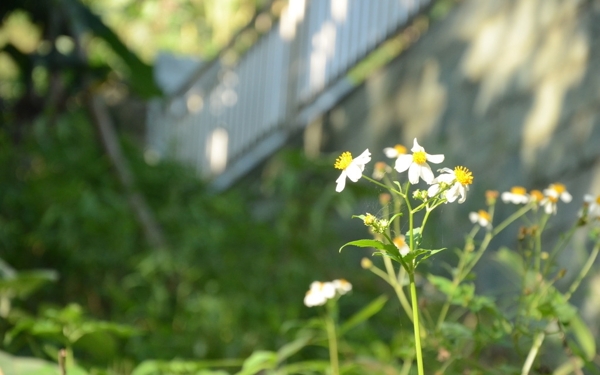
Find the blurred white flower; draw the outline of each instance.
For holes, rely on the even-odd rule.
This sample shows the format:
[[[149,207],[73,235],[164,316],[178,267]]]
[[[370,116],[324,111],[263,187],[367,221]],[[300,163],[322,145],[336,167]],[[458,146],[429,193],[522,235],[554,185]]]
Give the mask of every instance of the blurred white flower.
[[[470,212],[469,214],[469,218],[472,223],[477,223],[479,226],[487,228],[491,228],[491,219],[490,215],[487,211],[481,210],[477,211],[479,212]]]
[[[504,192],[501,194],[501,198],[504,203],[523,204],[527,203],[529,201],[529,197],[525,188],[520,186],[515,186],[511,188],[510,192]]]
[[[386,157],[391,158],[397,158],[401,155],[407,154],[407,150],[405,146],[398,144],[393,147],[388,147],[383,150]]]
[[[310,284],[310,288],[306,293],[304,299],[304,303],[307,307],[311,307],[323,305],[329,300],[339,295],[343,295],[352,290],[352,285],[344,279],[338,279],[330,282],[324,282],[316,281]]]
[[[558,199],[566,203],[571,202],[572,198],[571,194],[567,191],[565,185],[558,183],[554,183],[556,184],[551,184],[548,188],[543,191],[545,198],[541,200],[540,204],[543,206],[546,214],[557,214],[557,205]]]
[[[404,235],[400,235],[396,237],[393,240],[394,245],[397,247],[402,257],[406,256],[410,251],[410,247],[406,244],[405,237]]]

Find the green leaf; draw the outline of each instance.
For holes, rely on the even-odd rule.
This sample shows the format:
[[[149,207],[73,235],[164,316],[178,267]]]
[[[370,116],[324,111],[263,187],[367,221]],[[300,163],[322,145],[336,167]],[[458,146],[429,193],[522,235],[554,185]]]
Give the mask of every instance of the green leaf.
[[[254,375],[261,371],[275,368],[277,364],[277,353],[270,351],[257,351],[253,353],[245,360],[241,371],[235,375]]]
[[[365,307],[356,313],[351,317],[343,324],[341,326],[339,330],[340,334],[341,335],[349,330],[353,328],[357,325],[365,321],[380,311],[386,303],[389,297],[382,295],[374,300]]]
[[[590,361],[595,357],[596,353],[596,348],[595,339],[590,330],[585,323],[578,314],[574,314],[574,315],[569,322],[568,327],[572,331],[579,346],[582,350],[587,360]]]
[[[317,372],[318,373],[325,373],[330,367],[329,361],[317,360],[308,360],[310,361],[305,361],[293,363],[282,367],[280,372],[277,374],[304,374]]]
[[[423,251],[425,252],[422,252],[418,255],[424,255],[422,256],[416,260],[416,265],[414,266],[418,266],[421,262],[434,255],[442,251],[446,250],[446,248],[442,248],[440,249],[431,250],[421,249],[418,250]]]
[[[0,294],[5,294],[11,297],[25,298],[48,282],[52,282],[58,280],[58,273],[51,270],[35,270],[31,271],[24,271],[16,273],[16,275],[0,280]]]
[[[286,344],[280,348],[277,352],[277,360],[279,364],[284,361],[291,356],[295,354],[310,343],[310,341],[315,337],[313,335],[306,334],[302,336],[291,342]]]
[[[422,238],[421,227],[416,227],[418,228],[413,228],[412,233],[415,247],[419,246],[421,242]],[[407,231],[405,236],[406,238],[407,244],[408,242],[409,244],[411,235],[411,230]]]
[[[340,253],[342,249],[347,246],[353,246],[365,248],[374,248],[380,250],[379,252],[376,252],[376,254],[387,256],[400,263],[402,263],[400,254],[398,248],[394,245],[389,244],[385,244],[380,241],[375,240],[371,239],[364,239],[348,242],[339,249]]]

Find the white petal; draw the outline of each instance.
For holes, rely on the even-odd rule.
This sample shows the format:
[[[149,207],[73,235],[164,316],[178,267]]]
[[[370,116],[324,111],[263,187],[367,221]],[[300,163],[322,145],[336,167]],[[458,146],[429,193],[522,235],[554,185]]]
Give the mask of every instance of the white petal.
[[[560,195],[561,200],[566,203],[567,203],[571,202],[572,198],[571,194],[566,191]]]
[[[456,178],[454,173],[451,174],[445,173],[437,176],[434,182],[443,182],[447,184],[449,184],[455,181]]]
[[[504,203],[511,202],[512,196],[513,195],[509,192],[504,192],[501,194],[501,198]]]
[[[590,203],[594,202],[595,198],[595,197],[589,194],[585,194],[584,197],[584,202]]]
[[[469,214],[469,218],[472,223],[476,223],[479,219],[479,214],[475,212],[470,212]]]
[[[434,196],[439,192],[440,188],[439,184],[434,184],[430,186],[427,191],[429,197],[433,197]]]
[[[413,152],[424,151],[423,147],[421,147],[418,143],[416,138],[414,138],[413,146],[411,150]]]
[[[345,188],[346,178],[346,171],[344,170],[336,181],[337,185],[336,186],[336,192],[341,192]]]
[[[458,198],[459,192],[458,192],[460,184],[453,184],[446,192],[446,197],[447,201],[451,203],[455,201]]]
[[[389,158],[395,158],[399,156],[399,155],[396,149],[388,147],[389,148],[384,148],[384,154]]]
[[[353,182],[357,182],[362,176],[362,172],[364,169],[364,165],[351,164],[343,171],[345,171],[348,178]]]
[[[404,172],[405,171],[410,167],[413,162],[413,156],[408,154],[403,154],[405,155],[400,155],[397,159],[395,163],[395,167],[394,168],[400,173]]]
[[[434,155],[426,154],[426,160],[435,164],[438,164],[444,161],[445,157],[443,154],[438,154]]]
[[[418,164],[414,163],[412,163],[408,171],[408,175],[409,181],[412,184],[417,184],[419,181],[419,177],[421,168]]]
[[[427,183],[430,185],[434,178],[434,175],[430,167],[427,163],[426,163],[421,166],[420,167],[420,174],[421,178]]]
[[[358,158],[353,159],[352,163],[356,163],[364,166],[366,164],[371,161],[371,154],[367,148],[362,154],[357,157]]]
[[[459,193],[461,197],[460,198],[458,201],[459,204],[461,204],[465,202],[466,198],[466,192],[468,189],[468,188],[457,183],[457,185],[459,185],[458,190]]]

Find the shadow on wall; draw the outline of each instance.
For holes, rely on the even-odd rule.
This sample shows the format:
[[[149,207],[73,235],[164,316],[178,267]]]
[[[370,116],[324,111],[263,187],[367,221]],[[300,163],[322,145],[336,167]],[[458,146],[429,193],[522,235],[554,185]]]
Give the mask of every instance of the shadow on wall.
[[[554,228],[556,233],[572,224],[585,193],[600,194],[600,42],[600,3],[591,1],[566,0],[465,0],[443,20],[435,23],[417,43],[334,108],[323,122],[323,135],[318,138],[328,151],[361,153],[367,146],[371,149],[374,161],[386,159],[381,150],[398,142],[410,147],[415,136],[430,153],[445,153],[444,166],[464,165],[473,171],[475,179],[470,198],[463,206],[449,205],[442,211],[441,225],[447,233],[457,233],[458,241],[470,224],[465,218],[463,227],[457,228],[457,217],[467,217],[468,212],[483,207],[483,192],[489,189],[504,191],[515,185],[541,189],[553,182],[563,182],[574,196],[573,203],[560,207]],[[580,268],[585,256],[583,247],[564,260],[567,268]],[[598,301],[586,300],[584,312],[589,319],[600,314]],[[589,293],[600,289],[600,276],[590,277]]]

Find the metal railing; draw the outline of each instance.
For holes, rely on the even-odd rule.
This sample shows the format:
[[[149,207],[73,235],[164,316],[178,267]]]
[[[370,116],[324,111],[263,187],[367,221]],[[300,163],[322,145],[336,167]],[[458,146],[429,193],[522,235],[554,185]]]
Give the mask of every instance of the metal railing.
[[[225,64],[226,58],[216,59],[201,68],[192,81],[171,97],[152,101],[148,108],[147,131],[148,149],[161,156],[170,156],[194,166],[203,177],[216,177],[217,188],[224,188],[280,146],[294,130],[307,125],[311,118],[331,108],[352,86],[344,77],[360,60],[390,36],[405,26],[411,17],[432,0],[290,0],[276,24],[256,41],[234,64]]]

